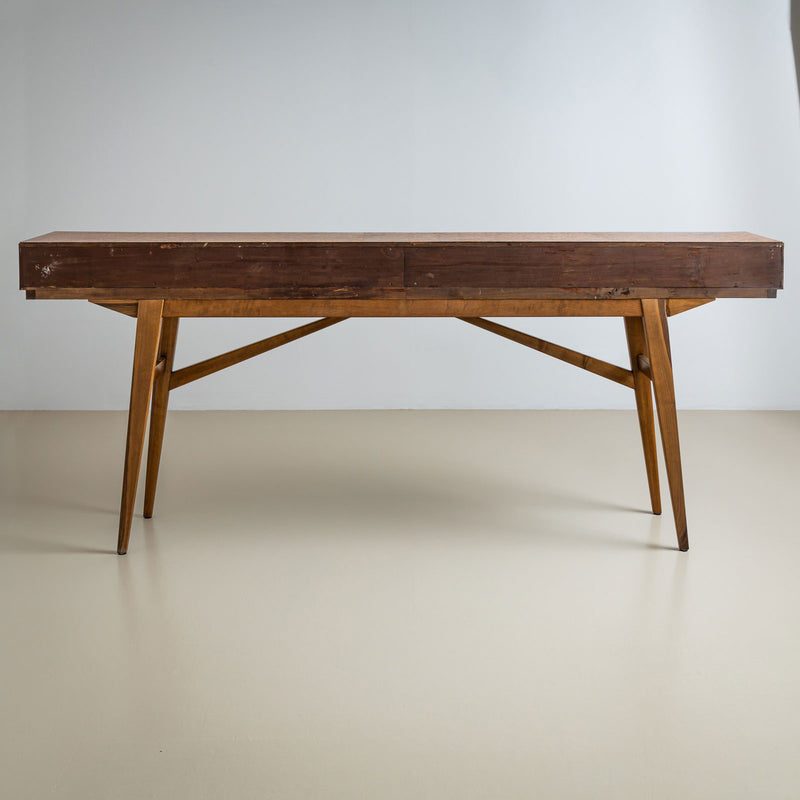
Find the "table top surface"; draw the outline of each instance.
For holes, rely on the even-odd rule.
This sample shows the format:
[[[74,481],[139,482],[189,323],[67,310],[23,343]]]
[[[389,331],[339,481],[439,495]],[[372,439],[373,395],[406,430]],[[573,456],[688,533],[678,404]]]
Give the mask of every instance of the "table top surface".
[[[31,297],[146,299],[151,298],[373,299],[436,298],[553,298],[598,299],[648,297],[770,297],[783,285],[783,243],[747,232],[649,233],[492,233],[480,232],[434,233],[361,233],[53,232],[20,242],[20,286]]]
[[[548,243],[667,244],[673,243],[722,244],[779,243],[772,239],[746,232],[492,232],[232,232],[79,232],[55,231],[23,241],[22,245],[55,243],[67,245],[96,244],[148,244],[177,243],[190,245],[243,243],[244,244],[396,244],[401,245],[434,244],[533,244]]]

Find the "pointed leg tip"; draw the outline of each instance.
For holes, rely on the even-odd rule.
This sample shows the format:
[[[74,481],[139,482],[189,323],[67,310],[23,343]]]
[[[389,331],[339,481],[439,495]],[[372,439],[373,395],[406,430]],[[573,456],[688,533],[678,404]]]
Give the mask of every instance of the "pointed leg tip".
[[[129,537],[121,533],[118,538],[117,547],[117,554],[122,555],[126,554],[128,547],[129,541]]]

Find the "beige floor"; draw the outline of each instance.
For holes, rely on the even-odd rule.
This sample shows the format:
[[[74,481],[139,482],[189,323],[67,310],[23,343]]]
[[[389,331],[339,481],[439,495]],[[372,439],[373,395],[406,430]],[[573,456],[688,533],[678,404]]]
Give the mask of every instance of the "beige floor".
[[[0,678],[0,781],[7,798],[605,798],[796,798],[800,796],[800,534],[795,508],[800,489],[800,413],[682,413],[681,419],[691,551],[678,553],[668,505],[662,518],[650,515],[635,418],[630,412],[432,412],[187,412],[170,415],[155,519],[135,518],[129,555],[114,555],[124,416],[117,413],[6,413],[0,415]]]

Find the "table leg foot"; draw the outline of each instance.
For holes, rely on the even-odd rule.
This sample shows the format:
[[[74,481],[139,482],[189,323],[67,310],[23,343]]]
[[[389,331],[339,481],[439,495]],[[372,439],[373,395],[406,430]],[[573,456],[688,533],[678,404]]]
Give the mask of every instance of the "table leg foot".
[[[143,449],[148,410],[159,343],[159,337],[163,300],[147,300],[138,302],[137,323],[126,444],[117,551],[121,555],[127,552],[139,473]]]
[[[643,324],[646,335],[649,358],[665,461],[678,541],[679,549],[685,551],[689,549],[680,452],[674,385],[667,326],[666,304],[664,300],[647,299],[641,301],[643,314]]]
[[[179,318],[175,317],[167,317],[162,320],[158,360],[163,362],[163,367],[155,379],[153,386],[149,438],[146,469],[144,508],[143,517],[152,518],[168,404],[170,380],[174,358]]]
[[[625,317],[624,321],[632,371],[634,378],[634,387],[638,418],[642,442],[651,503],[653,514],[662,514],[657,458],[656,434],[652,398],[651,381],[647,374],[641,371],[639,364],[639,355],[647,356],[647,347],[642,319],[638,317]]]

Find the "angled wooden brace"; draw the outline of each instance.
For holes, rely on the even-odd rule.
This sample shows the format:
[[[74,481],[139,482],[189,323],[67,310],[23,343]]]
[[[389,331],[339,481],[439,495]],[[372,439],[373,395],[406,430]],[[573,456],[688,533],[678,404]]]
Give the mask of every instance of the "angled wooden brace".
[[[634,388],[634,376],[632,371],[570,349],[482,318],[460,317],[461,320],[508,339],[621,384],[630,388]]]

